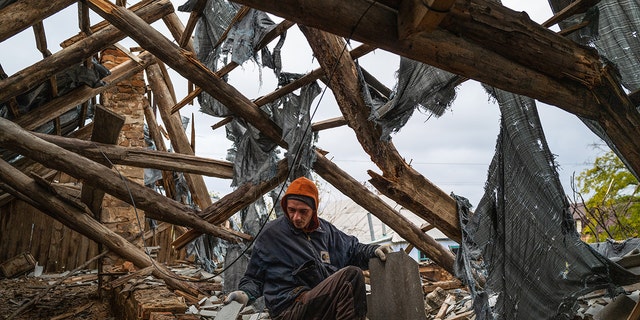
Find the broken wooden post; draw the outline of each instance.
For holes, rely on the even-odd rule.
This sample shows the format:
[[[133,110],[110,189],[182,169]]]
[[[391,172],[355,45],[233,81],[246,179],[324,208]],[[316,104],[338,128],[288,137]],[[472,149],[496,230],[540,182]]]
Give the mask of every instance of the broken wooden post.
[[[366,209],[395,231],[404,239],[413,244],[422,251],[436,263],[453,275],[454,255],[435,240],[423,232],[416,226],[403,216],[398,213],[385,202],[348,174],[317,151],[316,152],[317,161],[314,164],[314,170],[324,179],[353,200],[359,205]]]
[[[419,320],[426,319],[423,294],[418,266],[417,262],[402,251],[387,254],[386,262],[384,262],[377,258],[372,258],[369,263],[370,275],[371,293],[368,300],[368,318],[372,320],[405,319]]]

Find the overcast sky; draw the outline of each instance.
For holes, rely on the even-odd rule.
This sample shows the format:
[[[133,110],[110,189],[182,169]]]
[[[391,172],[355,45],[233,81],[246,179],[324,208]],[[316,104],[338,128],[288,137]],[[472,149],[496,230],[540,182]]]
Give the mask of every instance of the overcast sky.
[[[490,100],[478,82],[468,81],[459,87],[454,105],[439,119],[417,111],[401,132],[392,137],[394,145],[412,166],[448,194],[452,192],[469,198],[475,207],[482,196],[487,168],[493,155],[499,126],[499,115],[498,106]],[[601,144],[601,140],[592,133],[573,115],[554,107],[538,103],[542,124],[552,153],[556,155],[560,168],[560,181],[569,193],[571,176],[588,168],[602,151],[593,148],[592,144]],[[344,127],[322,131],[317,146],[330,152],[327,156],[356,179],[364,183],[369,177],[366,172],[370,169],[380,173],[362,150],[350,128]],[[225,137],[224,129],[210,130],[211,125],[221,120],[199,112],[199,107],[188,105],[180,111],[183,116],[196,116],[196,155],[218,159],[225,159],[227,149],[232,145]],[[8,76],[43,58],[36,48],[32,30],[28,29],[0,44],[0,62]],[[230,83],[252,100],[277,88],[275,78],[269,69],[263,69],[261,82],[258,76],[258,67],[250,61],[230,74]],[[305,73],[318,67],[304,38],[295,25],[287,35],[287,40],[283,49],[283,71]],[[49,47],[52,52],[60,50],[59,43],[78,33],[76,7],[75,5],[44,21]],[[389,88],[394,88],[399,57],[381,50],[377,50],[359,60],[360,64]],[[547,1],[520,1],[502,1],[507,6],[518,11],[526,11],[534,21],[542,22],[552,16]],[[313,122],[341,115],[336,103],[329,89],[324,96],[315,100],[311,108],[318,108]],[[230,181],[213,178],[205,178],[209,189],[223,195],[231,191]],[[186,81],[174,72],[173,80],[179,99],[186,95]],[[327,200],[341,196],[329,188],[330,193],[322,196]],[[185,25],[189,15],[178,13]],[[127,47],[136,45],[130,40],[121,42]],[[161,22],[153,26],[166,32]],[[102,20],[93,14],[92,24]],[[174,6],[182,5],[182,1],[174,1]]]

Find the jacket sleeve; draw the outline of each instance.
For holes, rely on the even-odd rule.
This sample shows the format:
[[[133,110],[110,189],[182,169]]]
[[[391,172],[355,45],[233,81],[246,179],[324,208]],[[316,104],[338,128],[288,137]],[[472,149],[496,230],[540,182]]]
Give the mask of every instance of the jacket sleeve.
[[[369,259],[376,257],[375,252],[379,245],[364,244],[357,242],[354,247],[352,253],[349,265],[359,266],[358,267],[364,270],[369,270]]]
[[[251,257],[246,271],[244,275],[241,279],[239,283],[238,289],[244,291],[249,297],[249,305],[258,298],[262,296],[263,294],[264,279],[265,275],[264,276],[265,271],[263,267],[266,264],[261,263],[260,252],[254,251]]]
[[[376,245],[364,244],[360,243],[355,236],[348,235],[338,229],[334,226],[330,225],[331,230],[334,241],[334,246],[345,256],[345,265],[354,265],[366,271],[369,267],[369,259],[375,257],[375,250],[380,246]]]

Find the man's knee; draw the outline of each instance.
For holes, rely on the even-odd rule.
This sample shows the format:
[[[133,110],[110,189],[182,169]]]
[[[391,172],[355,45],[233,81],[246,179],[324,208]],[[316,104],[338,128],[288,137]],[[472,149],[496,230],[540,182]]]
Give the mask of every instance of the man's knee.
[[[363,271],[359,267],[353,266],[347,266],[340,270],[341,273],[342,271],[345,275],[345,277],[351,278],[355,278],[364,277],[363,275]]]

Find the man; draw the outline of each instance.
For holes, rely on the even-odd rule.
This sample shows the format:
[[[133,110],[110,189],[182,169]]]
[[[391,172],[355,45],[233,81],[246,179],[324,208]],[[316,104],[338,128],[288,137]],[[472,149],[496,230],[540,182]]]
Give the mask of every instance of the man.
[[[264,296],[266,305],[273,320],[296,319],[366,319],[366,291],[362,269],[368,269],[369,258],[377,257],[384,261],[391,250],[389,246],[382,246],[362,244],[355,237],[347,235],[325,220],[318,218],[318,191],[312,180],[302,177],[292,182],[281,200],[281,205],[285,212],[284,216],[268,223],[255,240],[252,254],[245,274],[240,282],[238,291],[231,292],[225,301],[227,303],[234,300],[244,304],[251,303],[260,296]]]

